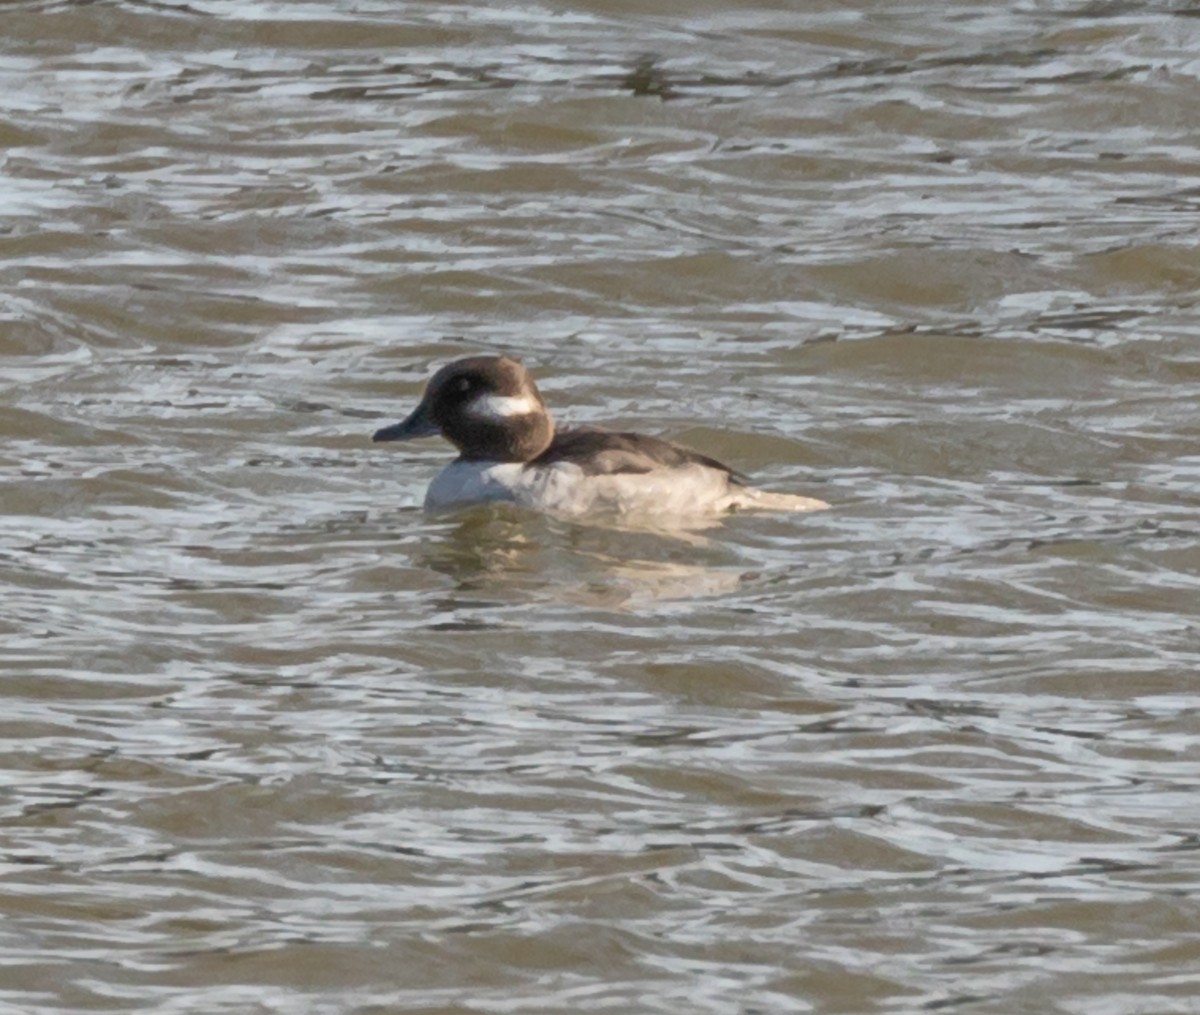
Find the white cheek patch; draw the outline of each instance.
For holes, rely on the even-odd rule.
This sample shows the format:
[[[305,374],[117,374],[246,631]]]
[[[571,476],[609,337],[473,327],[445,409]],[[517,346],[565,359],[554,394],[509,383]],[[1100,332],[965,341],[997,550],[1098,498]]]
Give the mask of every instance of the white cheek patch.
[[[517,417],[529,415],[539,411],[539,406],[533,398],[527,395],[519,397],[503,396],[489,393],[479,396],[466,407],[467,414],[475,419],[492,422],[502,422]]]

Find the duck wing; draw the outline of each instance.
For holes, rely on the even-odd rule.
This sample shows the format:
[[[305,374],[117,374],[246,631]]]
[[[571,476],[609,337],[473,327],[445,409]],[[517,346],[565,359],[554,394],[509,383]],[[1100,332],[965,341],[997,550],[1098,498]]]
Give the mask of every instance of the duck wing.
[[[578,466],[586,475],[643,474],[665,469],[677,469],[698,465],[722,472],[736,485],[745,485],[747,478],[717,460],[667,440],[639,433],[610,431],[598,428],[580,427],[556,432],[551,445],[529,465],[548,465],[560,462],[569,462]]]

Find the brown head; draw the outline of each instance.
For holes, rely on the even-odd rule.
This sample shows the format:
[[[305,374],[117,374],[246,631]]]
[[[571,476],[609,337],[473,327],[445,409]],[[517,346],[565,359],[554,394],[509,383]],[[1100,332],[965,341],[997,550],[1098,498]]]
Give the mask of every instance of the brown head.
[[[399,441],[440,434],[457,447],[464,460],[523,462],[534,459],[548,447],[554,435],[554,424],[530,374],[519,360],[501,356],[476,356],[455,361],[441,368],[429,382],[417,408],[403,422],[379,430],[372,436],[374,441]]]

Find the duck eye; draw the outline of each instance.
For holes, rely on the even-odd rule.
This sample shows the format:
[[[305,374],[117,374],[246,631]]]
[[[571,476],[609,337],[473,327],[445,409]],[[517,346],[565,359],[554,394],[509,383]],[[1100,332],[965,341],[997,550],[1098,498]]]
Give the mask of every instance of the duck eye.
[[[455,389],[461,393],[467,393],[473,388],[473,382],[471,378],[464,376],[457,379],[455,383]]]

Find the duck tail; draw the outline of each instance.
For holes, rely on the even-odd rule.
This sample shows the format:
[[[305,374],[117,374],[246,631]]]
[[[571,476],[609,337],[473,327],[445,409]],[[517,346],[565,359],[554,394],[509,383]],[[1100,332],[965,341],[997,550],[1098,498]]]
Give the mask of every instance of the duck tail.
[[[750,488],[739,489],[732,499],[731,507],[738,510],[805,512],[824,510],[830,507],[828,503],[818,499],[791,494],[766,491]]]

